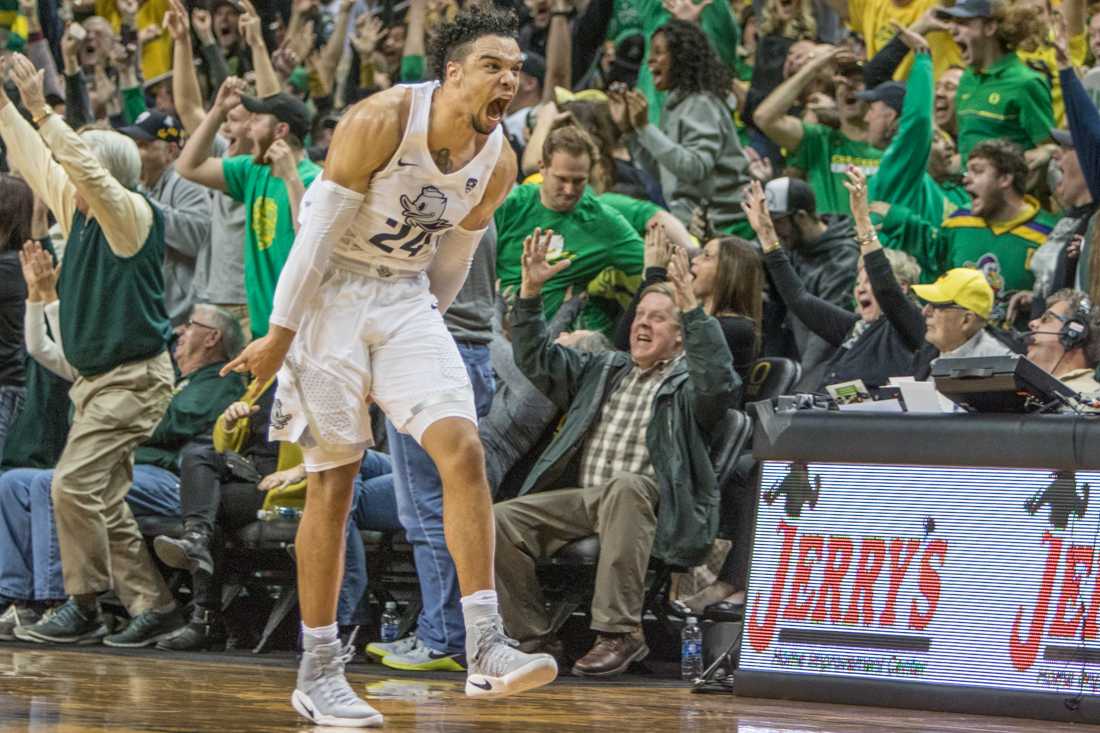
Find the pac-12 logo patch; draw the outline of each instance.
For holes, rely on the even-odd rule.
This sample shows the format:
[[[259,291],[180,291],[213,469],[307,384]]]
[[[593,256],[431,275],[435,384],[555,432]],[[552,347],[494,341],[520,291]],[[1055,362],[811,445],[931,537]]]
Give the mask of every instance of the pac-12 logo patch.
[[[477,186],[478,182],[476,178],[472,177],[467,179],[465,186],[465,193],[468,194]]]

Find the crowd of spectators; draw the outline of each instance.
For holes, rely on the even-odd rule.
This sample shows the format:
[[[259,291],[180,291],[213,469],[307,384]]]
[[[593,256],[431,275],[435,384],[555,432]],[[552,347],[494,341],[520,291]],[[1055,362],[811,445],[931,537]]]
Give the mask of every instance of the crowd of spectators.
[[[688,568],[708,557],[725,514],[741,510],[752,485],[718,486],[709,444],[728,410],[740,408],[757,359],[787,358],[801,365],[800,392],[858,379],[873,390],[900,376],[925,380],[937,358],[1021,354],[1086,396],[1100,391],[1100,110],[1100,7],[1076,0],[481,0],[66,0],[0,1],[0,639],[193,650],[223,643],[223,556],[227,539],[272,505],[302,506],[305,473],[297,446],[269,441],[268,427],[282,420],[272,382],[247,384],[218,370],[268,329],[273,295],[334,131],[348,108],[395,85],[436,79],[445,64],[432,44],[433,29],[467,12],[515,14],[523,59],[503,127],[520,163],[515,184],[484,236],[465,286],[445,316],[475,390],[496,519],[498,588],[505,624],[523,648],[562,654],[537,583],[538,562],[585,535],[601,538],[591,622],[597,641],[572,667],[581,676],[614,676],[649,653],[641,625],[647,566],[653,558]],[[413,634],[366,650],[399,669],[464,669],[464,634],[455,573],[443,536],[441,483],[430,458],[406,433],[381,420],[355,486],[338,620],[345,627],[365,624],[366,559],[358,530],[403,531],[414,552],[423,606]],[[716,582],[683,600],[692,611],[744,605],[749,538],[738,535]],[[145,541],[134,518],[177,518],[183,532]],[[164,584],[161,565],[190,573],[187,606]],[[99,602],[110,591],[130,617],[114,627]]]

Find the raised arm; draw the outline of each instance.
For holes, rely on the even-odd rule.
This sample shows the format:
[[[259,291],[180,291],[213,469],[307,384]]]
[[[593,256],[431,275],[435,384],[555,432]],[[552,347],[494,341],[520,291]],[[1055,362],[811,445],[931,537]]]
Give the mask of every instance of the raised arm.
[[[0,78],[0,136],[5,144],[8,161],[12,170],[20,174],[32,189],[37,198],[43,201],[56,218],[64,234],[68,235],[75,210],[75,191],[65,171],[53,159],[49,150],[34,129],[19,113],[4,91],[4,85]]]
[[[544,79],[542,102],[549,102],[555,100],[555,88],[559,86],[568,89],[572,89],[573,42],[570,16],[573,10],[573,0],[552,0],[550,7],[550,20],[547,34],[546,49],[546,71]]]
[[[809,57],[801,69],[781,84],[757,106],[753,115],[753,123],[772,140],[789,152],[795,152],[800,145],[803,137],[802,120],[787,113],[796,103],[809,84],[823,72],[829,65],[849,52],[840,46],[827,49],[819,47]]]
[[[75,129],[94,122],[94,118],[88,88],[87,81],[79,64],[78,57],[79,43],[67,29],[61,39],[61,48],[65,86],[65,99],[66,105],[65,122]]]
[[[223,192],[227,191],[222,161],[212,156],[212,148],[217,131],[224,122],[228,111],[240,103],[240,95],[245,83],[237,77],[230,77],[222,85],[209,112],[204,117],[198,127],[187,141],[176,163],[176,171],[186,179]]]
[[[239,20],[239,31],[240,35],[251,49],[253,68],[255,72],[256,96],[262,98],[276,94],[281,91],[281,86],[263,37],[261,18],[249,0],[240,0],[240,4],[244,11]]]
[[[47,93],[62,96],[63,92],[56,65],[47,40],[43,35],[39,15],[38,0],[20,0],[20,8],[27,20],[28,39],[26,47],[26,54],[37,67],[45,71],[44,88]]]
[[[1077,153],[1080,157],[1081,168],[1094,201],[1100,201],[1100,113],[1065,55],[1059,53],[1060,70],[1059,74],[1062,86],[1067,120]]]
[[[849,192],[849,199],[858,241],[864,261],[864,266],[875,297],[883,313],[912,350],[916,351],[923,344],[925,332],[925,321],[920,309],[903,292],[894,274],[871,221],[867,178],[859,167],[852,166],[847,171],[844,185]]]
[[[195,132],[205,117],[205,113],[191,45],[189,20],[181,0],[169,0],[170,6],[164,17],[164,24],[173,40],[173,67],[172,88],[175,107],[186,132],[190,135]]]
[[[334,79],[343,52],[348,32],[351,10],[356,0],[341,0],[332,33],[320,53],[319,66],[323,73],[327,74],[329,79]],[[423,2],[423,0],[416,0],[416,2]]]
[[[239,356],[223,368],[222,373],[249,371],[263,382],[272,377],[282,363],[298,329],[306,307],[314,297],[329,263],[333,248],[346,232],[362,204],[371,178],[375,171],[385,166],[398,147],[410,104],[408,89],[397,87],[363,100],[341,119],[334,133],[323,179],[312,186],[310,192],[311,212],[302,224],[276,287],[268,335],[251,343]]]
[[[786,252],[782,248],[766,205],[764,190],[759,181],[753,180],[742,202],[742,206],[762,246],[765,265],[785,306],[814,333],[830,344],[839,346],[858,319],[856,315],[828,301],[809,293],[791,264]]]

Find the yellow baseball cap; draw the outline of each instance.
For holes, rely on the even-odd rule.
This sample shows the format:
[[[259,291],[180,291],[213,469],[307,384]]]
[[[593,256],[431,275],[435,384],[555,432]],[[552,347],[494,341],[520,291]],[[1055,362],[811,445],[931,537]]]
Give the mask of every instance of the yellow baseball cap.
[[[970,268],[956,268],[948,271],[932,284],[916,285],[911,286],[912,291],[921,299],[932,304],[954,304],[974,313],[983,319],[988,319],[992,310],[994,299],[993,290],[982,271]]]

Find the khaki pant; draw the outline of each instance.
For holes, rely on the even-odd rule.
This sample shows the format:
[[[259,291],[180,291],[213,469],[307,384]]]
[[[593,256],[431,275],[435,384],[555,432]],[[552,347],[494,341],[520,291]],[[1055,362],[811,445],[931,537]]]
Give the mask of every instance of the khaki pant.
[[[250,319],[247,304],[213,304],[226,311],[236,318],[241,327],[244,336],[245,344],[249,343],[252,339],[250,327]]]
[[[69,392],[75,410],[66,445],[55,469],[51,489],[61,554],[65,592],[71,595],[98,593],[113,588],[131,615],[170,608],[174,602],[149,553],[125,498],[131,486],[134,449],[151,435],[171,400],[174,373],[167,351],[152,359],[126,364],[92,378],[79,377]]]
[[[508,633],[522,643],[544,639],[551,631],[535,571],[537,559],[551,556],[571,541],[597,533],[601,542],[591,613],[593,630],[610,633],[624,633],[636,630],[641,625],[646,573],[655,532],[659,487],[652,478],[620,472],[606,485],[587,489],[563,489],[525,496],[495,506],[496,538],[495,570],[501,611]]]

